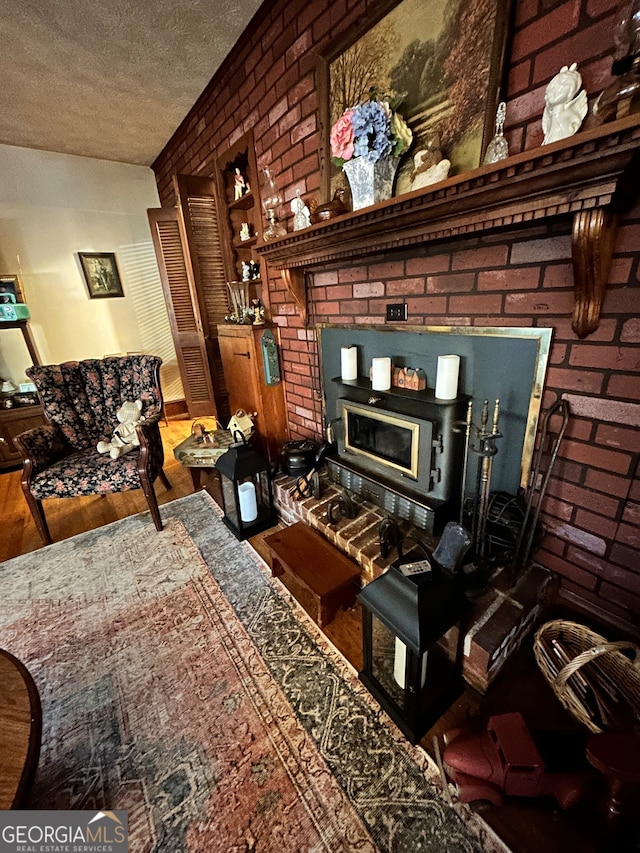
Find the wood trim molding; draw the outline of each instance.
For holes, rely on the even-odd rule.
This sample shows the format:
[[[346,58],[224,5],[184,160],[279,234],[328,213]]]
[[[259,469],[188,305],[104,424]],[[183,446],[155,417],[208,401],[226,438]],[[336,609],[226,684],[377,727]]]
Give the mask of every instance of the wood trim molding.
[[[582,337],[594,331],[598,325],[614,241],[616,217],[623,197],[629,203],[629,187],[637,187],[640,170],[640,116],[634,115],[547,146],[539,147],[440,183],[310,227],[257,246],[256,252],[277,270],[301,269],[400,250],[432,242],[488,233],[565,215],[574,217],[573,259],[577,302],[573,329]],[[292,276],[297,285],[292,296],[298,306],[302,300],[300,276]]]

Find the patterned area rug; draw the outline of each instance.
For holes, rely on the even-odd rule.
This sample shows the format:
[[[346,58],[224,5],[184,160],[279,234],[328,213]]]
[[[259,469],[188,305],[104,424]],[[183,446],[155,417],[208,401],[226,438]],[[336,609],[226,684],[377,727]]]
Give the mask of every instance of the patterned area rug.
[[[505,849],[481,820],[462,807],[451,808],[436,791],[433,766],[422,749],[410,747],[362,686],[354,673],[249,547],[236,541],[219,519],[216,505],[202,492],[162,507],[166,530],[156,533],[146,512],[0,565],[0,645],[24,661],[37,683],[43,703],[43,736],[39,770],[29,806],[41,809],[127,809],[129,817],[131,851],[219,853],[464,853]]]

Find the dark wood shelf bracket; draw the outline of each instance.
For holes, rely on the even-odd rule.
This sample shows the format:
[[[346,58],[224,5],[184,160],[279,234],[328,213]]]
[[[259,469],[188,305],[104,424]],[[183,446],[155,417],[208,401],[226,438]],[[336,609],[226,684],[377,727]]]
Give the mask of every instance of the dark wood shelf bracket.
[[[608,280],[616,234],[618,217],[608,209],[595,209],[578,213],[574,217],[572,239],[572,252],[574,279],[574,308],[572,326],[573,330],[579,338],[583,339],[598,328]]]

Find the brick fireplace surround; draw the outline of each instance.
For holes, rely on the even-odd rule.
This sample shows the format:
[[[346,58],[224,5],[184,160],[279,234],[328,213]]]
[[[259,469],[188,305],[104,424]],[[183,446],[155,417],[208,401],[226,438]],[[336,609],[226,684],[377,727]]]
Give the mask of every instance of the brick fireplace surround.
[[[573,289],[570,216],[561,216],[523,229],[495,229],[480,236],[430,242],[405,251],[315,267],[309,277],[309,319],[306,327],[277,270],[269,270],[269,292],[272,318],[279,325],[291,437],[321,437],[321,405],[308,364],[316,365],[314,323],[385,324],[385,303],[407,301],[412,325],[552,326],[554,334],[542,410],[564,395],[570,401],[572,417],[540,517],[547,532],[535,558],[559,578],[563,597],[634,636],[640,634],[640,346],[640,290],[637,271],[640,242],[640,202],[620,222],[599,329],[581,341],[572,331]],[[377,4],[363,0],[276,0],[265,4],[154,165],[162,205],[173,205],[172,174],[212,175],[216,157],[245,132],[253,128],[258,164],[270,166],[288,203],[299,189],[305,198],[320,192],[317,96],[314,76],[318,55]],[[542,141],[541,121],[545,86],[562,65],[577,61],[591,103],[609,81],[617,0],[515,0],[515,26],[508,54],[507,135],[511,154],[536,149]],[[583,128],[595,126],[590,114]]]

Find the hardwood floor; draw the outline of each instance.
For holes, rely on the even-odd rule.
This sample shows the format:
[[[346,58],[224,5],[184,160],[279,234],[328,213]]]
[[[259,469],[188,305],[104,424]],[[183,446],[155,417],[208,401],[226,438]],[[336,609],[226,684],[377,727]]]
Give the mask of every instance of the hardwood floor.
[[[44,509],[53,541],[59,541],[148,509],[142,490],[136,490],[110,495],[44,500]],[[21,469],[0,472],[0,518],[2,522],[0,536],[0,562],[43,547],[22,492],[20,484]],[[193,487],[190,473],[173,457],[173,448],[190,434],[191,420],[170,420],[167,425],[160,425],[165,453],[165,470],[173,488],[167,491],[158,480],[156,484],[156,494],[160,505],[192,493]]]
[[[592,853],[603,848],[597,841],[602,824],[591,801],[564,814],[551,801],[511,798],[501,807],[491,807],[482,815],[514,853]],[[511,661],[484,697],[469,688],[422,740],[422,746],[433,756],[433,735],[440,737],[446,730],[494,714],[518,709],[524,713],[530,725],[541,723],[544,729],[554,717],[554,700],[530,656],[521,654]],[[45,513],[55,542],[148,509],[141,490],[113,495],[45,501]],[[40,548],[42,544],[21,491],[19,470],[0,473],[0,517],[3,523],[0,538],[0,562]],[[173,488],[168,492],[158,480],[155,487],[159,504],[163,505],[194,492],[190,472],[174,459],[173,448],[190,434],[191,420],[171,420],[161,428],[165,452],[165,470]],[[362,642],[360,609],[357,603],[350,611],[342,612],[325,628],[325,634],[358,672],[362,667]],[[249,541],[264,558],[267,552],[260,540],[273,531],[267,531]],[[214,478],[204,485],[215,498],[216,492]]]

